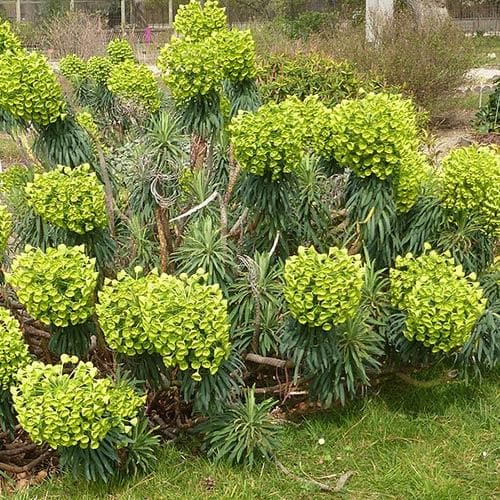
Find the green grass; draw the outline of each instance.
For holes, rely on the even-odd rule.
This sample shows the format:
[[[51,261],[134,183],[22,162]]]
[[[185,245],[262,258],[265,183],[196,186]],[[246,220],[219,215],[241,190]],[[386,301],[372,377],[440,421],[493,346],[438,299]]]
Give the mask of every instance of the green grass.
[[[481,67],[485,67],[500,68],[500,37],[496,36],[477,36],[472,38],[474,48],[476,55],[476,66]],[[487,55],[491,53],[496,53],[496,59],[490,59]]]
[[[283,431],[282,448],[278,453],[279,460],[297,476],[313,478],[334,486],[339,475],[347,470],[355,473],[337,498],[366,499],[487,499],[498,498],[500,491],[497,473],[500,462],[499,422],[500,402],[498,387],[500,375],[497,371],[481,384],[467,385],[457,382],[426,389],[409,386],[395,380],[381,389],[379,393],[343,409],[337,409],[302,417],[294,424],[287,424]],[[211,464],[199,453],[196,442],[188,439],[181,444],[165,446],[154,474],[119,487],[88,485],[57,477],[16,496],[16,498],[40,498],[195,499],[298,499],[332,497],[332,493],[324,493],[308,484],[287,476],[271,464],[262,465],[251,470]],[[317,442],[324,437],[324,446]]]

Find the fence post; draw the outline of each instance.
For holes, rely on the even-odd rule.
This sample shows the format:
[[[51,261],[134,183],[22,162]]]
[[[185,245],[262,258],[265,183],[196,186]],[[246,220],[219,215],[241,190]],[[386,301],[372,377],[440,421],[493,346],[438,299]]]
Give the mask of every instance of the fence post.
[[[368,42],[375,42],[379,31],[384,24],[392,20],[394,8],[394,0],[366,0],[366,38]]]
[[[70,12],[74,12],[75,8],[75,0],[70,0],[69,8]]]
[[[126,18],[126,0],[121,0],[121,30],[123,36],[125,34]]]
[[[21,17],[21,0],[16,0],[16,20],[19,24],[20,23],[22,18]]]
[[[169,0],[168,5],[168,24],[171,29],[173,25],[173,0]]]

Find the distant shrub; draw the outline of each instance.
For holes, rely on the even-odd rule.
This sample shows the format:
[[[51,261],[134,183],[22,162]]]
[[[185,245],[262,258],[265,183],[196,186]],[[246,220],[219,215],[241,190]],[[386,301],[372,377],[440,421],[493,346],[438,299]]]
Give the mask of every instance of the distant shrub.
[[[261,94],[264,100],[281,101],[291,94],[303,99],[310,94],[316,94],[327,106],[334,106],[342,99],[355,96],[363,85],[366,85],[350,63],[344,62],[338,62],[319,54],[297,54],[293,55],[281,54],[273,54],[262,59],[260,65],[259,80]]]

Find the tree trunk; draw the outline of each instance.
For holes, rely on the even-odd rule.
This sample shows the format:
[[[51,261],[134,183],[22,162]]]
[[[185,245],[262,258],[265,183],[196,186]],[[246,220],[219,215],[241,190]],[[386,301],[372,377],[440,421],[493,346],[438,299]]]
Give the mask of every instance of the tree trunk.
[[[448,11],[446,5],[446,0],[406,0],[414,15],[417,25],[421,27],[438,22],[443,22],[449,18]]]

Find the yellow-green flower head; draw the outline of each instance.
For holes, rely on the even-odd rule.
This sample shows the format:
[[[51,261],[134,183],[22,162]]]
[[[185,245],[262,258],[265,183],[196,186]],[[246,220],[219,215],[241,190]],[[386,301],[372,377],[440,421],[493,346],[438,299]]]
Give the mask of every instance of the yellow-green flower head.
[[[113,39],[108,43],[106,51],[109,58],[113,64],[119,64],[126,61],[135,61],[135,57],[133,49],[128,40],[124,39]]]
[[[45,56],[35,52],[30,53],[23,51],[13,52],[7,51],[0,55],[0,107],[19,119],[39,125],[45,126],[65,117],[66,105],[63,96],[62,89],[49,65]]]
[[[84,449],[97,449],[110,430],[117,429],[126,432],[137,422],[138,411],[145,401],[143,397],[138,396],[132,388],[122,383],[117,386],[110,378],[98,378],[97,369],[89,362],[79,362],[78,358],[62,355],[61,364],[51,365],[35,362],[22,368],[18,373],[19,384],[11,390],[20,425],[35,443],[46,443],[53,448],[78,446]],[[67,367],[70,362],[73,367]]]
[[[219,39],[213,35],[198,41],[178,38],[172,38],[171,42],[161,49],[158,61],[158,66],[162,72],[162,77],[176,102],[182,103],[199,96],[205,96],[213,92],[218,92],[222,90],[222,83],[224,79],[224,60],[220,48]]]
[[[218,370],[220,365],[229,355],[231,349],[229,335],[230,328],[226,301],[218,285],[205,285],[206,275],[202,269],[197,274],[190,276],[183,274],[178,277],[163,275],[157,280],[153,280],[148,283],[148,293],[140,299],[143,323],[148,330],[156,351],[161,354],[166,366],[178,366],[182,371],[191,368],[194,372],[193,377],[196,381],[201,379],[200,369],[208,370],[213,376]]]
[[[22,47],[20,42],[18,38],[11,30],[11,24],[7,21],[3,21],[5,22],[0,22],[0,55],[7,52],[14,52],[21,51]]]
[[[347,249],[334,247],[330,248],[328,254],[322,254],[317,252],[314,247],[299,247],[297,255],[288,258],[285,263],[284,280],[284,294],[291,316],[301,324],[313,327],[318,327],[326,331],[331,330],[334,326],[342,324],[355,316],[359,308],[364,280],[364,269],[361,263],[360,255],[348,255]]]
[[[98,84],[105,84],[113,67],[113,63],[111,61],[108,57],[97,56],[93,56],[88,59],[87,64],[87,70],[88,76]]]
[[[80,83],[85,80],[88,76],[88,71],[87,62],[82,59],[78,56],[74,54],[69,54],[61,59],[59,63],[59,69],[61,73],[70,83],[74,85]]]
[[[453,150],[442,161],[442,171],[439,181],[440,196],[443,205],[454,213],[468,212],[477,215],[483,222],[487,230],[500,237],[500,150],[495,147],[486,147],[470,146]]]
[[[84,234],[107,225],[107,215],[105,203],[105,194],[103,186],[88,164],[85,164],[73,169],[69,167],[59,166],[52,170],[41,174],[35,174],[33,182],[27,184],[25,189],[27,197],[27,203],[44,219],[54,225],[68,230],[78,234]]]
[[[113,350],[131,356],[147,352],[151,353],[155,352],[151,333],[147,323],[143,323],[141,300],[148,296],[148,286],[152,281],[160,279],[158,275],[153,273],[147,276],[132,276],[123,271],[113,280],[106,280],[105,286],[99,293],[99,301],[96,305],[96,311],[100,326],[104,334],[107,343]],[[162,304],[156,304],[160,308]]]
[[[160,106],[160,96],[158,86],[155,77],[148,67],[142,64],[137,64],[132,60],[127,60],[113,67],[107,80],[107,88],[114,94],[124,100],[133,102],[141,106],[146,110],[150,112],[154,112],[158,110]]]
[[[457,266],[450,254],[440,254],[434,251],[426,244],[426,252],[417,258],[410,254],[396,259],[395,268],[390,270],[391,294],[392,305],[406,314],[406,322],[404,334],[407,339],[419,341],[434,352],[448,352],[465,344],[472,332],[478,319],[486,309],[487,302],[474,274],[466,276],[461,266]]]
[[[0,307],[0,391],[7,391],[16,380],[16,374],[18,370],[26,365],[30,362],[30,358],[26,344],[18,321],[13,317],[7,309]]]
[[[398,212],[405,213],[409,211],[414,205],[420,195],[424,193],[431,182],[432,169],[424,155],[417,151],[409,151],[401,160],[400,167],[398,172],[394,179],[394,195]]]
[[[358,177],[367,177],[373,175],[381,179],[385,179],[398,172],[402,161],[406,158],[409,151],[416,151],[418,147],[418,130],[416,120],[416,116],[412,102],[398,95],[382,93],[370,93],[362,99],[344,100],[333,109],[332,122],[335,158],[342,167],[351,169]]]
[[[278,180],[285,174],[293,172],[300,166],[300,162],[304,153],[304,134],[306,123],[303,112],[302,102],[295,97],[291,97],[279,103],[271,102],[265,104],[254,113],[242,111],[232,119],[229,129],[235,156],[239,164],[244,171],[260,176],[270,175],[273,180]]]
[[[227,25],[227,19],[225,9],[220,6],[218,1],[209,0],[205,1],[203,7],[200,1],[192,0],[189,3],[179,6],[174,22],[174,27],[177,34],[181,35],[185,38],[195,41],[199,41],[208,37],[215,33],[225,29]]]
[[[13,224],[12,216],[8,209],[4,206],[0,204],[0,254],[4,253],[7,247],[8,241],[11,235]]]
[[[25,306],[28,313],[34,318],[45,324],[60,327],[80,324],[86,321],[93,313],[94,292],[97,282],[98,274],[95,270],[95,259],[90,259],[84,252],[84,246],[72,247],[60,245],[56,248],[49,248],[45,251],[28,246],[13,260],[11,273],[5,274],[7,283],[13,286],[20,302]]]

